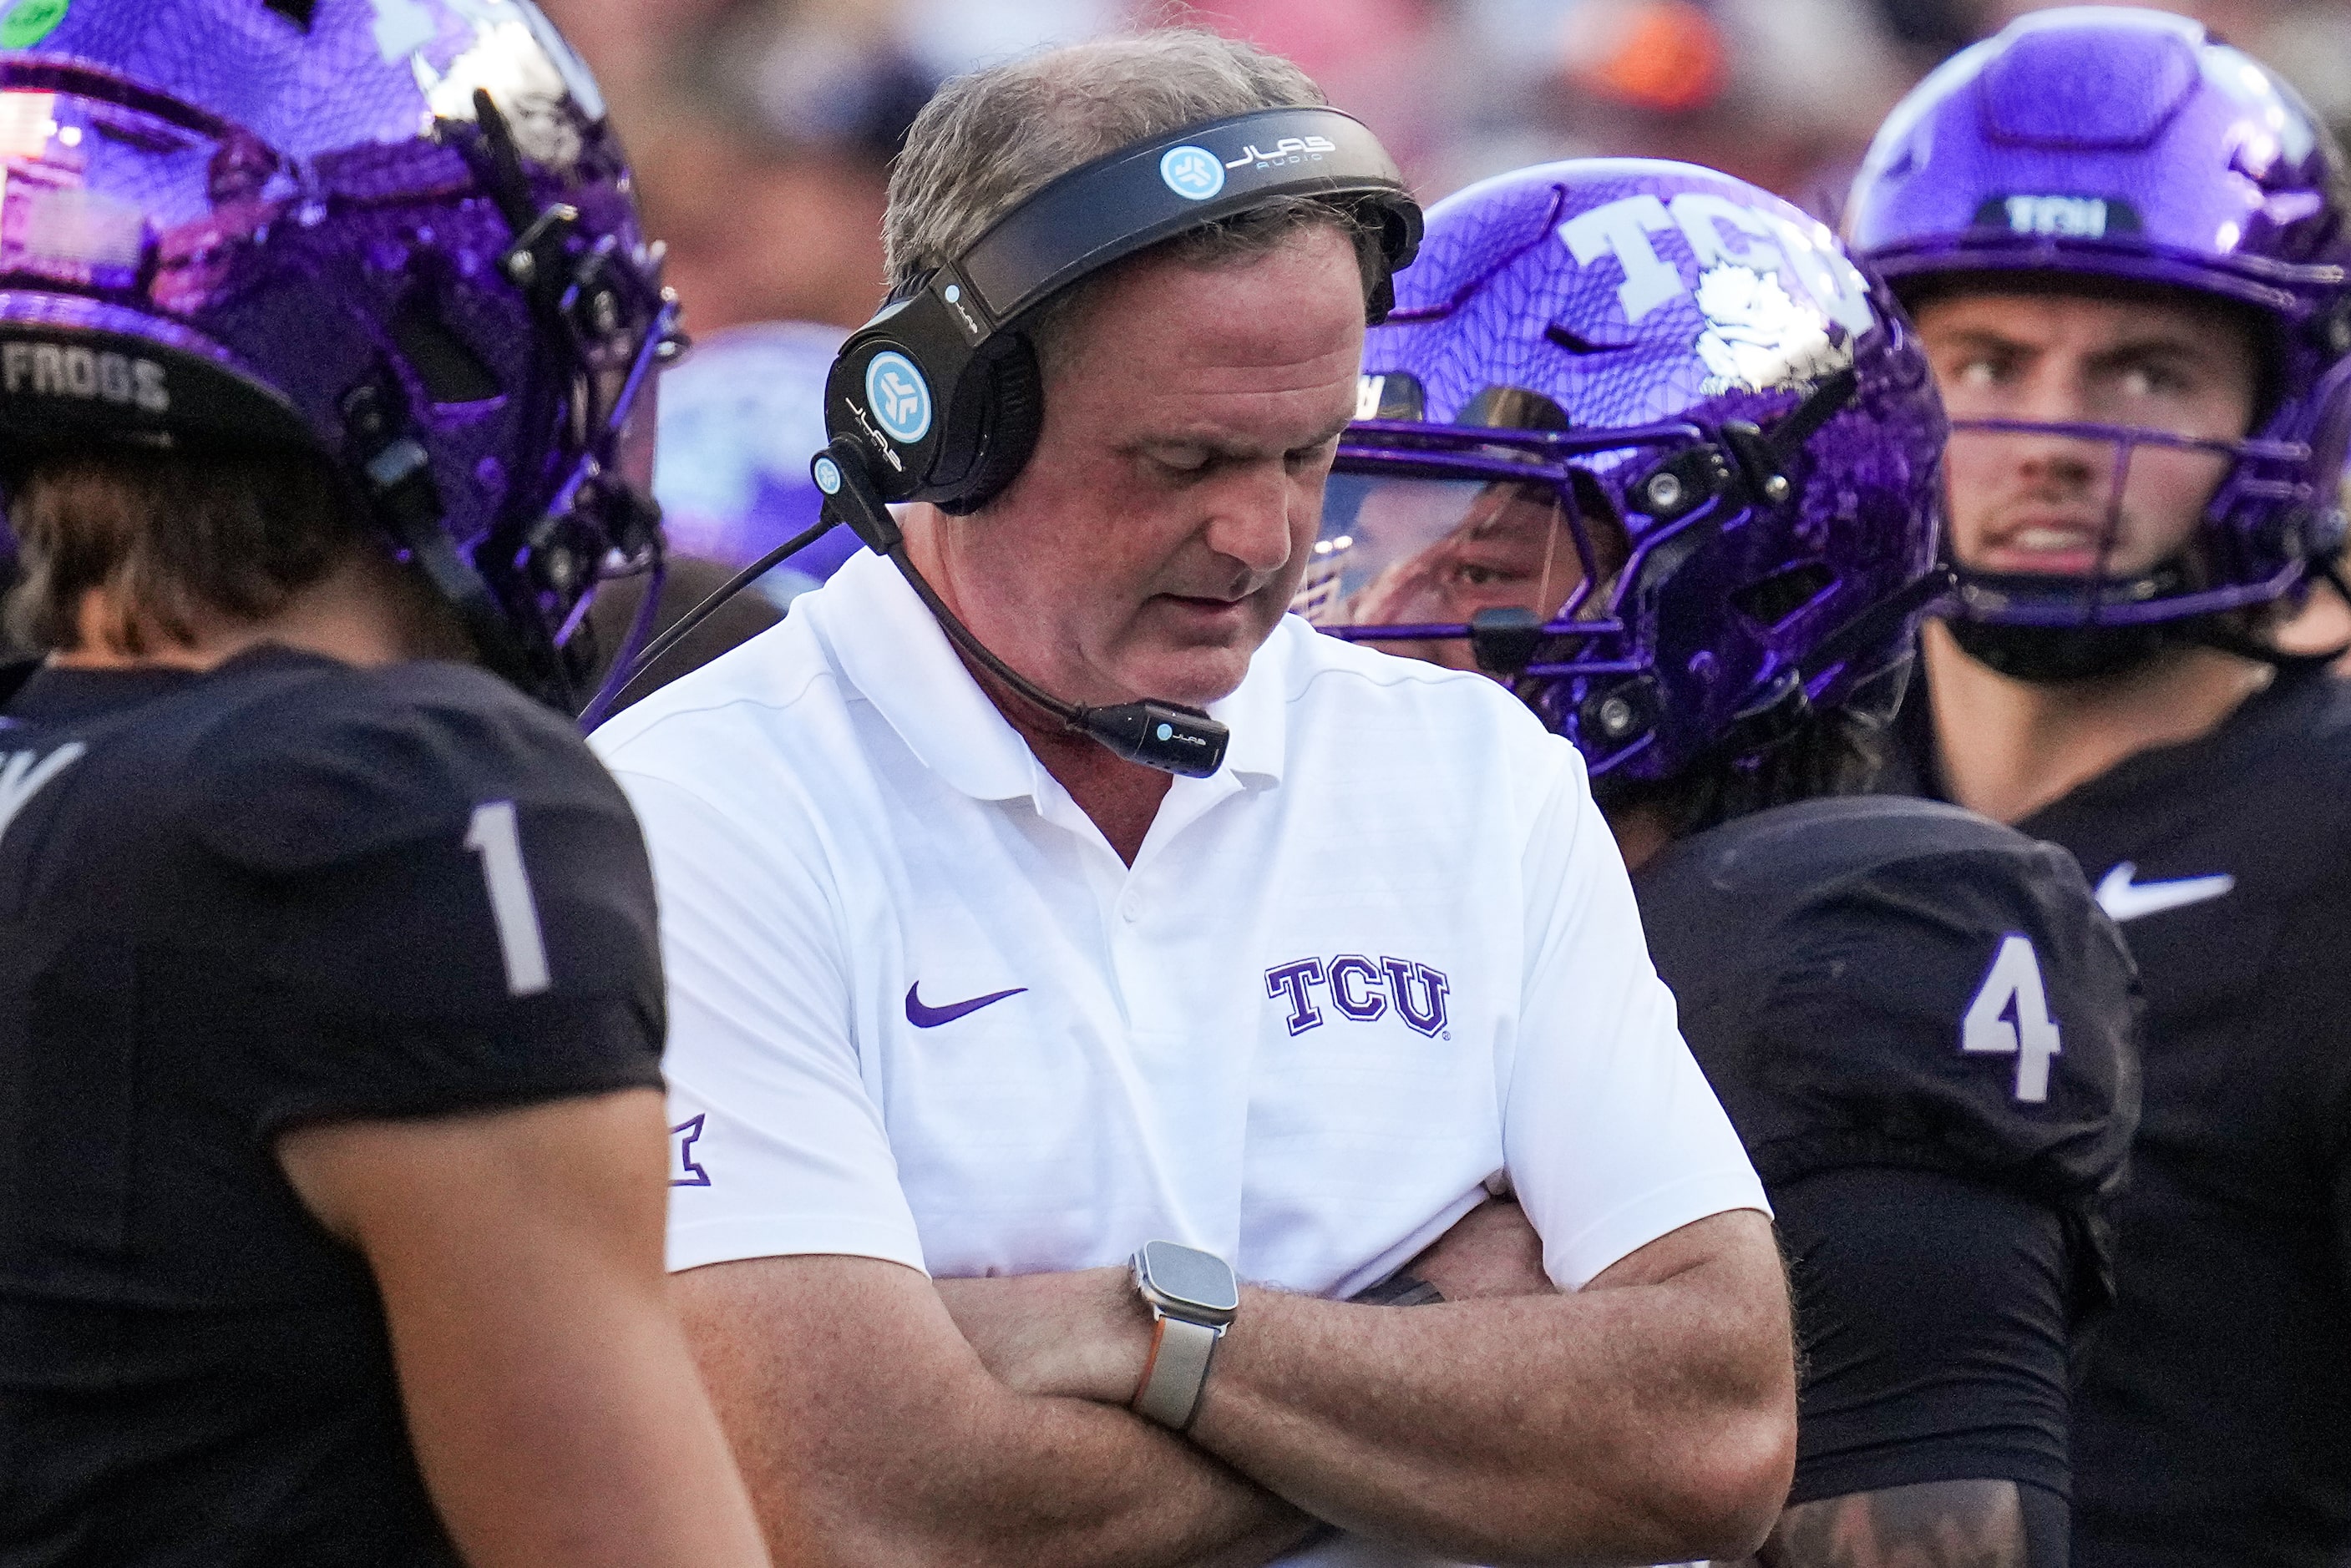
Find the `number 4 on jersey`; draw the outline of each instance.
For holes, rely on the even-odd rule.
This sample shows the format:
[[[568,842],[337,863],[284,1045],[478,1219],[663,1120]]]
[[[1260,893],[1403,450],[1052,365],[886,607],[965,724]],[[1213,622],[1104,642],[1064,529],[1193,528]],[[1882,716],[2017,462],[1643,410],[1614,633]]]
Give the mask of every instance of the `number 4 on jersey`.
[[[1961,1052],[2017,1056],[2014,1096],[2021,1102],[2038,1104],[2047,1100],[2051,1059],[2061,1053],[2059,1026],[2050,1015],[2043,975],[2032,940],[2021,934],[2007,934],[1963,1019]]]

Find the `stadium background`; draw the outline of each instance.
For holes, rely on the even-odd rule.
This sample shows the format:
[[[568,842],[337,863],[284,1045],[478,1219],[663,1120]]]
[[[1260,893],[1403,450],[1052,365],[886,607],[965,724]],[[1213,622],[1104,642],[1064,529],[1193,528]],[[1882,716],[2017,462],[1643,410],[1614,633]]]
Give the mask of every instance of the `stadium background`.
[[[1487,175],[1545,159],[1597,154],[1677,157],[1723,169],[1832,219],[1871,131],[1909,85],[1953,50],[2040,6],[2015,0],[1214,0],[1193,5],[1165,0],[542,0],[597,72],[639,174],[649,232],[666,240],[691,333],[764,319],[861,324],[880,296],[879,226],[887,160],[904,124],[937,79],[1026,48],[1150,22],[1188,23],[1242,36],[1295,59],[1393,150],[1426,202]],[[2194,16],[2287,75],[2338,131],[2351,128],[2351,8],[2335,0],[2208,0],[2163,7]]]

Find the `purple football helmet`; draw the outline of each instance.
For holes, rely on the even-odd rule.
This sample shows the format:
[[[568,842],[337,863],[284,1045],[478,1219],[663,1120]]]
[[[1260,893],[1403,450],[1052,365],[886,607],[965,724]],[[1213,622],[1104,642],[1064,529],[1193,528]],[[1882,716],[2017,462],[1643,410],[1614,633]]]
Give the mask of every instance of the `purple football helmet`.
[[[1311,563],[1294,608],[1328,632],[1503,677],[1603,774],[1625,782],[1672,778],[1698,763],[1758,756],[1810,711],[1885,701],[1932,585],[1943,421],[1926,362],[1889,296],[1852,264],[1826,228],[1788,203],[1716,171],[1653,160],[1589,160],[1538,166],[1489,180],[1431,208],[1420,259],[1397,277],[1398,308],[1368,336],[1358,420],[1343,438]]]
[[[1962,572],[1957,613],[1983,627],[2142,628],[2202,618],[2293,596],[2346,542],[2338,482],[2351,424],[2351,223],[2341,151],[2288,85],[2257,62],[2181,17],[2131,7],[2078,6],[2033,13],[1946,62],[1899,104],[1876,138],[1853,192],[1846,224],[1853,249],[1908,298],[1935,280],[2032,274],[2193,291],[2250,308],[2269,327],[2269,394],[2245,440],[2204,441],[2126,425],[1955,420],[1960,440],[2068,437],[2092,445],[2106,470],[2104,560],[2112,562],[2133,453],[2146,447],[2206,454],[2215,487],[2191,547],[2150,573],[2062,577]]]
[[[1,33],[0,128],[6,192],[0,208],[0,440],[20,452],[57,439],[308,447],[337,462],[396,553],[413,561],[465,618],[487,663],[548,701],[576,707],[575,681],[593,656],[577,634],[601,571],[658,563],[657,516],[636,483],[650,474],[652,371],[673,340],[656,250],[640,237],[629,177],[592,79],[528,0],[110,0],[15,8]]]
[[[728,328],[698,340],[692,353],[661,375],[654,486],[671,553],[719,561],[740,570],[818,523],[823,498],[810,475],[809,453],[825,444],[822,391],[845,331],[807,323],[766,323]],[[780,606],[825,580],[863,545],[843,527],[823,536],[759,578],[758,588]]]

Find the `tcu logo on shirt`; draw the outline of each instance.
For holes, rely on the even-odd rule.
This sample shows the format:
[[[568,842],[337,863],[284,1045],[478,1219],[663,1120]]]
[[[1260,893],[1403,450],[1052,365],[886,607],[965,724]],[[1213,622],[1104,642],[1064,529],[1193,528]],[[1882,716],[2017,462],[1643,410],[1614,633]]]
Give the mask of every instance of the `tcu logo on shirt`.
[[[1384,956],[1376,961],[1350,953],[1330,960],[1304,959],[1272,967],[1266,971],[1268,997],[1288,1003],[1287,1031],[1293,1036],[1323,1024],[1324,1014],[1315,997],[1319,991],[1343,1017],[1353,1022],[1370,1023],[1394,1012],[1408,1027],[1434,1038],[1446,1030],[1448,980],[1442,971],[1417,961]]]

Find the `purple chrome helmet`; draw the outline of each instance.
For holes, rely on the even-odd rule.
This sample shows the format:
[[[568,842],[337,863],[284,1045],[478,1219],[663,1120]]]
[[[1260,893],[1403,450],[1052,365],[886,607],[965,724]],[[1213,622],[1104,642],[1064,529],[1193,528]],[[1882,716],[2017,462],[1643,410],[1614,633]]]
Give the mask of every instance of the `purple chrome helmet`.
[[[2351,421],[2351,214],[2341,151],[2290,87],[2267,68],[2181,17],[2131,7],[2078,6],[2032,13],[1945,63],[1896,108],[1876,137],[1853,190],[1846,226],[1853,248],[1907,298],[1938,280],[2020,273],[2180,289],[2235,302],[2266,324],[2269,393],[2246,440],[2201,441],[2135,427],[1964,419],[1953,428],[1988,435],[2054,433],[2112,445],[2107,549],[2118,532],[2123,479],[2139,446],[2210,452],[2218,483],[2190,551],[2144,576],[2035,577],[1962,572],[1956,628],[2110,628],[2117,649],[2149,645],[2150,628],[2186,624],[2294,595],[2346,542],[2339,482]],[[2037,659],[2019,651],[2019,674]]]
[[[836,327],[801,323],[766,323],[732,327],[700,339],[690,355],[661,375],[654,484],[670,552],[745,567],[818,522],[823,499],[810,474],[809,453],[825,445],[822,392],[845,331]],[[844,527],[817,540],[758,579],[758,590],[780,605],[820,584],[863,545]]]
[[[1431,208],[1420,259],[1397,276],[1398,307],[1367,339],[1358,421],[1343,436],[1297,611],[1327,631],[1502,676],[1585,755],[1594,776],[1626,783],[1671,779],[1699,763],[1759,758],[1811,712],[1886,701],[1906,667],[1915,617],[1932,591],[1942,418],[1927,364],[1890,296],[1853,265],[1827,229],[1790,204],[1720,172],[1670,161],[1591,159],[1538,166],[1489,180]]]
[[[640,238],[627,171],[588,72],[528,0],[27,0],[0,20],[0,157],[5,157],[5,202],[0,204],[0,447],[22,454],[59,440],[309,448],[336,462],[396,553],[413,561],[464,617],[488,664],[543,699],[569,707],[592,655],[578,634],[599,573],[610,563],[658,561],[657,515],[628,475],[652,442],[629,419],[672,337],[656,250]]]

